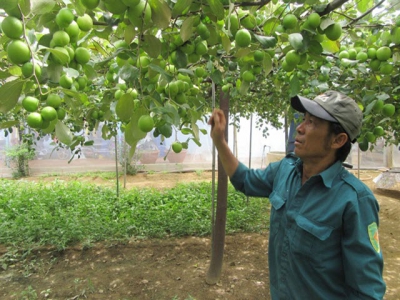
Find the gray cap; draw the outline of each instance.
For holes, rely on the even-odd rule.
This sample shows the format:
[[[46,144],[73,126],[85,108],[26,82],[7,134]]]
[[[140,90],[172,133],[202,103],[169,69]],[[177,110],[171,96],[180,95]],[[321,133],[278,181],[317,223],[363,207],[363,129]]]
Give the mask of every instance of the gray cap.
[[[331,122],[335,122],[340,124],[349,136],[350,140],[354,143],[361,131],[363,115],[361,110],[355,100],[339,92],[329,90],[311,100],[298,95],[291,98],[291,106],[296,110],[303,113],[308,112],[317,117]]]

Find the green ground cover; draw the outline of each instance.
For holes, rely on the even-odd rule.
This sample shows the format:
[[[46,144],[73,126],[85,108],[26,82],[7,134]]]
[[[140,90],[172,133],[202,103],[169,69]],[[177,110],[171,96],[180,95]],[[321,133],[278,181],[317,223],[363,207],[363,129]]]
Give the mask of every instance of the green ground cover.
[[[30,249],[42,245],[49,245],[62,249],[74,243],[81,243],[89,247],[93,242],[124,240],[134,237],[143,238],[161,238],[171,236],[204,236],[211,234],[211,202],[212,188],[211,183],[190,183],[180,184],[173,188],[159,190],[147,188],[141,189],[122,190],[117,198],[115,189],[76,181],[67,182],[56,180],[50,184],[9,180],[3,179],[0,186],[0,244],[25,249]],[[227,221],[227,233],[244,232],[260,232],[268,227],[268,199],[254,198],[248,199],[229,186]]]

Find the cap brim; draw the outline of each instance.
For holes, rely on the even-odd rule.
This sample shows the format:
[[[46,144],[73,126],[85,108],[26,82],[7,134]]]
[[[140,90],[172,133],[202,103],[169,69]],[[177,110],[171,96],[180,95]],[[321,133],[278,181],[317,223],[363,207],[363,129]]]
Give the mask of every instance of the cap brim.
[[[314,101],[298,95],[291,98],[291,106],[296,110],[303,113],[307,112],[317,117],[328,121],[335,122],[339,122],[334,118],[325,110],[317,103]]]

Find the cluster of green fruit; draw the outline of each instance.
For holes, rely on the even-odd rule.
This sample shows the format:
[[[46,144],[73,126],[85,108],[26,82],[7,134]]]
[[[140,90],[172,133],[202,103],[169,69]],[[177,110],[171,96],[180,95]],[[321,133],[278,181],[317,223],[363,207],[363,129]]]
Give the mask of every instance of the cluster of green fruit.
[[[32,56],[30,48],[26,42],[20,38],[24,35],[24,26],[21,20],[14,16],[7,16],[2,20],[1,27],[2,31],[10,40],[5,48],[7,52],[8,58],[13,64],[18,65],[23,65],[24,77],[26,73],[26,75],[31,76],[35,71],[39,76],[41,72],[38,66],[33,67],[33,64],[28,65],[24,65],[25,64],[31,61],[31,56]]]
[[[341,60],[341,64],[345,66],[349,66],[350,64],[349,60],[358,61],[359,63],[363,63],[369,60],[369,66],[371,70],[375,72],[379,72],[384,75],[391,74],[394,68],[390,61],[392,54],[390,47],[386,46],[382,46],[378,48],[374,47],[370,47],[365,51],[362,47],[350,48],[342,47],[339,53],[339,59]]]
[[[35,97],[31,96],[26,96],[22,101],[22,107],[29,113],[27,117],[27,123],[31,128],[40,129],[45,129],[49,127],[52,121],[60,120],[64,119],[66,115],[66,111],[61,107],[62,103],[62,98],[57,94],[48,94],[42,106],[39,99]]]
[[[91,56],[89,50],[81,46],[76,46],[82,32],[86,33],[92,29],[93,25],[93,19],[87,14],[76,16],[69,8],[61,8],[53,17],[54,22],[50,23],[49,33],[40,35],[39,44],[46,47],[48,54],[48,58],[47,65],[53,64],[71,67],[79,70],[79,65],[84,65],[88,63]],[[20,37],[25,37],[24,27],[26,26],[21,19],[13,15],[6,16],[1,25],[2,31],[9,39],[7,47],[7,54],[10,62],[19,66],[23,77],[28,78],[35,76],[35,83],[43,84],[42,71],[43,66],[47,67],[45,61],[36,59],[37,54],[32,46]],[[54,128],[55,120],[61,120],[65,118],[66,113],[65,109],[61,107],[63,100],[59,95],[44,85],[40,89],[36,88],[34,92],[27,91],[22,101],[23,108],[29,113],[26,119],[28,125],[33,128],[38,129],[47,129]],[[83,74],[74,78],[63,72],[59,78],[58,83],[60,87],[67,89],[84,90],[88,84],[88,78]],[[58,76],[50,79],[50,83],[56,83]],[[34,88],[38,85],[34,84]]]
[[[321,28],[321,18],[319,14],[314,12],[307,16],[307,17],[300,25],[298,18],[293,14],[286,14],[283,18],[281,24],[277,26],[276,31],[281,33],[285,32],[290,33],[298,32],[303,30],[313,33],[314,40],[320,43],[324,40],[324,34],[328,40],[336,41],[342,36],[342,26],[338,23],[332,22],[324,29]],[[287,72],[291,72],[299,65],[305,64],[308,60],[307,51],[295,49],[290,49],[289,46],[281,63],[282,69]]]
[[[75,17],[74,13],[68,8],[61,8],[55,16],[55,22],[57,26],[50,28],[50,33],[40,40],[39,43],[43,43],[45,46],[49,46],[50,60],[58,64],[65,66],[67,65],[78,69],[78,65],[85,65],[90,61],[91,55],[89,50],[82,46],[75,46],[80,37],[82,32],[86,33],[93,28],[93,21],[91,16],[87,14]]]
[[[383,137],[385,135],[385,131],[381,125],[375,125],[372,130],[367,130],[363,132],[358,140],[359,147],[361,151],[367,151],[369,148],[369,144],[372,143],[372,144],[376,142],[377,138]],[[392,116],[396,113],[396,109],[394,105],[390,103],[385,104],[383,100],[379,99],[375,101],[372,109],[375,114],[380,115],[386,118],[394,117]]]
[[[138,120],[138,128],[142,131],[146,133],[150,132],[154,129],[155,123],[153,119],[150,115],[146,114],[141,116]],[[178,141],[174,141],[171,146],[172,150],[176,153],[180,153],[181,152],[183,148],[183,144]],[[170,134],[164,134],[164,136],[168,137],[172,135]],[[170,133],[172,133],[170,126],[169,129]],[[158,127],[157,130],[160,130]]]

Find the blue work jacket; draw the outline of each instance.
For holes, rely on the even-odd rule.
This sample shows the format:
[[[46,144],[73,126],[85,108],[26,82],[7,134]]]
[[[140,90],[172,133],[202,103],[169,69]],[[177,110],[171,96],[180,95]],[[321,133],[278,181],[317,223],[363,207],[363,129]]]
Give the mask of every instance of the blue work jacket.
[[[289,155],[282,160],[271,164],[265,169],[250,169],[241,163],[230,180],[236,189],[249,196],[269,197],[271,206],[269,246],[268,254],[271,298],[275,300],[291,299],[308,300],[324,299],[329,300],[360,299],[383,299],[386,288],[382,275],[383,267],[383,260],[378,237],[379,220],[378,215],[379,207],[376,199],[368,187],[345,169],[339,161],[321,173],[312,177],[302,185],[302,161],[297,158]]]

